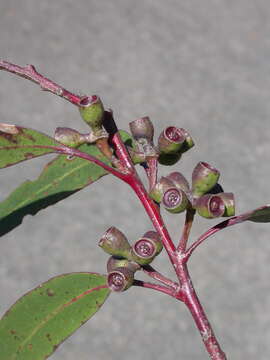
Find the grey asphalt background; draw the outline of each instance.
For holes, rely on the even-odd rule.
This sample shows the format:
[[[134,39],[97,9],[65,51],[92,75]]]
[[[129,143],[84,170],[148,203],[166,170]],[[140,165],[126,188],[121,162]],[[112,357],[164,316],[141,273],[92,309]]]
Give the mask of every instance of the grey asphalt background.
[[[156,127],[156,136],[166,125],[175,125],[186,128],[195,139],[196,147],[185,155],[180,163],[171,168],[162,167],[159,173],[164,175],[173,169],[182,171],[189,178],[197,161],[204,160],[221,170],[221,182],[226,191],[234,191],[238,214],[269,202],[270,116],[270,6],[268,0],[204,0],[133,1],[129,0],[104,1],[82,0],[36,1],[0,0],[0,58],[22,65],[33,63],[40,72],[72,91],[90,94],[99,94],[107,107],[113,108],[119,127],[127,130],[130,121],[145,115],[150,116]],[[1,314],[24,293],[52,276],[73,271],[92,271],[105,273],[106,256],[97,246],[97,241],[109,226],[114,225],[123,230],[132,241],[152,227],[142,208],[128,187],[108,175],[92,186],[34,217],[28,216],[21,226],[1,239],[0,254]],[[190,264],[190,271],[199,295],[219,340],[229,359],[269,359],[270,347],[270,287],[269,283],[270,241],[270,225],[248,223],[224,231],[210,240],[195,252]],[[183,305],[162,294],[136,288],[122,294],[113,294],[98,314],[63,344],[51,358],[55,360],[124,359],[165,359],[200,360],[208,358],[191,318]],[[56,126],[69,126],[85,131],[86,127],[80,120],[76,108],[62,99],[40,90],[35,84],[2,71],[0,75],[0,121],[31,127],[52,135]],[[0,201],[4,199],[14,188],[27,179],[35,179],[50,157],[30,161],[1,171]],[[178,239],[183,220],[182,216],[164,215],[174,239]],[[217,222],[197,219],[192,230],[192,239]],[[164,253],[156,261],[156,267],[174,278],[173,272]]]

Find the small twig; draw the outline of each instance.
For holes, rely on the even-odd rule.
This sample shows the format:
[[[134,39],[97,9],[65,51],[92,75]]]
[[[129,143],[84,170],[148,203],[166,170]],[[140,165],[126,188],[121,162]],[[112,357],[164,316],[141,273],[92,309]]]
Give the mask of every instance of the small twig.
[[[59,85],[55,83],[49,79],[38,73],[33,65],[27,65],[26,67],[22,67],[8,62],[6,61],[0,60],[0,70],[4,70],[15,74],[21,77],[25,78],[38,84],[41,86],[42,90],[51,92],[56,95],[60,96],[69,101],[74,105],[78,105],[81,100],[81,97],[77,95],[70,92]]]
[[[190,232],[192,226],[195,213],[195,210],[193,209],[188,209],[186,212],[185,224],[184,225],[182,234],[177,250],[182,253],[183,252],[186,250],[186,247]]]
[[[208,238],[212,235],[221,230],[228,227],[242,222],[243,221],[243,217],[239,216],[235,216],[220,223],[209,229],[203,234],[189,247],[185,253],[185,262],[187,261],[195,249]]]
[[[136,286],[140,286],[140,287],[152,289],[157,291],[162,292],[172,297],[181,301],[183,301],[181,292],[178,291],[176,295],[175,289],[169,288],[168,287],[157,284],[152,283],[143,281],[141,280],[134,280],[134,281],[133,285]]]
[[[142,266],[142,269],[147,275],[156,280],[159,281],[168,287],[171,287],[175,289],[179,289],[179,285],[171,280],[164,276],[153,268],[151,265],[144,265],[146,266]]]

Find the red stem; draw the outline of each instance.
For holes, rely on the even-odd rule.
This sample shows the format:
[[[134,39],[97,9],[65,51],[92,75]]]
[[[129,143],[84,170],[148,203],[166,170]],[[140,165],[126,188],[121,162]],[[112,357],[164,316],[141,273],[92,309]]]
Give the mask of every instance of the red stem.
[[[144,265],[142,268],[143,271],[149,276],[158,281],[162,283],[168,287],[174,288],[176,290],[178,289],[179,291],[179,285],[166,277],[157,271],[150,265]]]
[[[183,253],[186,249],[186,247],[190,232],[192,226],[195,213],[195,210],[193,209],[189,209],[186,211],[186,215],[185,222],[182,234],[177,250],[181,253]]]
[[[22,67],[8,62],[0,60],[0,70],[4,70],[15,74],[21,77],[25,78],[38,84],[41,86],[42,90],[48,91],[54,93],[54,94],[64,98],[69,101],[75,105],[78,105],[81,100],[81,97],[68,91],[59,85],[55,83],[49,79],[38,73],[33,65],[27,65],[26,67]]]
[[[203,342],[212,360],[226,360],[226,355],[222,350],[216,338],[212,328],[209,322],[201,304],[197,296],[192,284],[190,276],[187,269],[186,265],[180,265],[177,272],[179,276],[180,280],[182,284],[182,294],[183,300],[186,305],[191,313],[192,316],[200,333]]]
[[[157,284],[152,283],[143,281],[141,280],[134,280],[134,281],[133,285],[151,289],[161,292],[162,292],[177,299],[183,302],[181,292],[176,292],[175,289],[174,289],[164,286]]]
[[[187,262],[194,250],[209,237],[219,231],[230,226],[243,222],[245,220],[244,216],[235,216],[220,223],[209,229],[203,234],[189,247],[185,253],[185,262]]]
[[[166,293],[171,296],[184,301],[192,315],[202,338],[204,344],[212,360],[226,360],[226,357],[224,353],[221,349],[199,300],[193,287],[187,268],[184,254],[176,250],[175,246],[164,223],[157,206],[149,196],[138,175],[135,168],[132,163],[123,143],[120,137],[114,137],[114,143],[117,144],[118,153],[121,154],[122,162],[125,162],[131,165],[125,178],[124,181],[128,183],[137,195],[145,209],[156,230],[160,235],[163,241],[163,244],[168,254],[170,260],[173,265],[181,286],[173,295],[172,289],[155,284],[143,282],[137,280],[134,284],[144,287],[152,288],[152,289]],[[181,242],[181,246],[185,247],[193,219],[194,213],[190,212],[187,216],[186,225]]]

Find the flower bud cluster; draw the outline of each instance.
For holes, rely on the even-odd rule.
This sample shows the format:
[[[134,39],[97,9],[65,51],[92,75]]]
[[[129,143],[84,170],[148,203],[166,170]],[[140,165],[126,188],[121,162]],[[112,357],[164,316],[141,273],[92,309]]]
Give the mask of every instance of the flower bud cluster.
[[[157,146],[154,145],[154,127],[149,117],[143,117],[133,121],[129,124],[131,133],[136,142],[134,148],[129,151],[132,159],[134,163],[139,163],[146,162],[149,158],[154,157],[158,159],[159,163],[166,165],[173,165],[181,158],[182,154],[194,146],[193,140],[188,132],[182,128],[178,128],[174,126],[170,126],[163,130],[159,137]]]
[[[162,205],[168,211],[172,213],[180,213],[188,209],[195,209],[199,215],[208,219],[223,216],[233,216],[235,213],[235,205],[233,193],[224,193],[222,187],[217,183],[220,175],[219,171],[205,162],[199,162],[192,172],[192,186],[190,187],[188,182],[184,176],[178,172],[173,172],[159,180],[150,193],[151,198]]]
[[[148,231],[131,245],[128,241],[126,237],[121,231],[114,227],[110,227],[101,238],[98,245],[107,253],[111,255],[107,263],[107,267],[108,275],[107,280],[109,288],[113,291],[121,292],[128,289],[133,284],[135,272],[139,270],[143,266],[151,263],[154,259],[161,251],[163,247],[162,242],[158,234],[154,231]]]

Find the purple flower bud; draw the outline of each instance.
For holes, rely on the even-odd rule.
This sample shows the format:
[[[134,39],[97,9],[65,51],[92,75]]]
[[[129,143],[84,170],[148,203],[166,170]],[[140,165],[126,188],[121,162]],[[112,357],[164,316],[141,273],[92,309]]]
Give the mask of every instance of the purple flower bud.
[[[121,292],[126,290],[133,284],[134,278],[134,272],[128,268],[124,267],[119,267],[115,269],[108,273],[107,280],[108,287],[113,291],[117,292]]]
[[[77,147],[86,142],[85,140],[85,136],[74,129],[65,127],[57,127],[54,136],[55,140],[67,146],[73,147]]]
[[[223,216],[227,217],[234,216],[235,214],[235,205],[234,194],[232,193],[227,193],[223,192],[223,193],[218,194],[221,199],[223,200],[225,207],[225,211],[223,215]]]
[[[153,141],[154,132],[154,128],[152,123],[149,117],[146,116],[135,120],[129,123],[130,129],[131,132],[133,137],[137,140],[143,138],[148,140],[148,142],[152,143]]]
[[[162,203],[165,209],[168,211],[172,213],[180,213],[184,211],[187,207],[189,203],[187,196],[184,191],[175,187],[172,187],[165,192],[162,199]]]
[[[197,199],[195,203],[195,207],[199,215],[208,219],[223,216],[225,212],[225,205],[223,200],[220,195],[221,194],[206,194]]]
[[[192,192],[194,197],[197,198],[211,190],[216,184],[218,181],[220,174],[218,170],[207,163],[205,162],[199,162],[195,168],[194,169],[192,175]]]
[[[160,154],[174,154],[179,153],[180,150],[185,140],[185,135],[181,129],[174,126],[170,126],[166,128],[165,128],[160,135],[158,141],[158,147]]]
[[[144,234],[144,236],[136,241],[135,242],[132,247],[131,258],[137,263],[141,265],[145,265],[148,264],[153,261],[153,260],[161,251],[163,247],[162,241],[161,241],[160,237],[157,232],[153,231],[149,231]]]
[[[115,227],[110,227],[105,233],[102,237],[99,242],[99,246],[108,254],[125,258],[129,256],[129,252],[131,248],[131,247],[125,235],[119,230]]]
[[[191,190],[188,182],[186,178],[179,172],[173,172],[166,176],[166,178],[172,181],[175,186],[179,189],[183,190],[186,194],[189,194]]]
[[[162,201],[162,198],[165,191],[170,188],[174,186],[174,184],[171,180],[166,177],[161,177],[160,179],[153,188],[149,194],[152,199],[159,203]]]
[[[139,264],[136,263],[129,260],[117,257],[112,256],[108,259],[107,264],[107,271],[108,273],[114,270],[119,267],[126,267],[135,272],[141,268]]]

